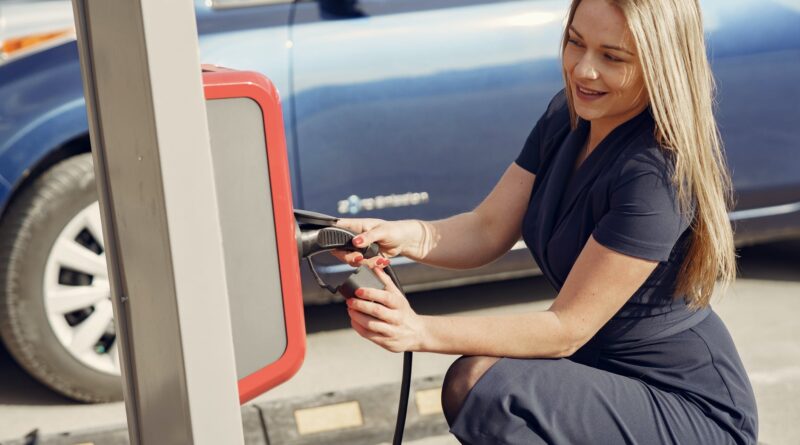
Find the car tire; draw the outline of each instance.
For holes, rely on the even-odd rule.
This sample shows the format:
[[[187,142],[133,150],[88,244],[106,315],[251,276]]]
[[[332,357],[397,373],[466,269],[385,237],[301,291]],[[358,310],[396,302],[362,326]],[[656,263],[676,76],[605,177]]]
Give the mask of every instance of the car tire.
[[[74,334],[70,329],[75,329],[73,343],[80,343],[95,352],[98,344],[89,345],[92,341],[78,341],[77,329],[89,320],[95,319],[91,334],[96,334],[99,327],[97,320],[106,324],[105,330],[113,329],[110,295],[102,295],[102,286],[107,284],[107,271],[102,278],[105,259],[104,252],[95,252],[99,257],[94,262],[95,275],[76,272],[59,266],[57,273],[57,283],[48,282],[47,275],[52,268],[53,255],[67,228],[79,215],[97,205],[95,182],[91,154],[85,153],[61,161],[27,184],[12,200],[0,227],[0,335],[11,354],[22,367],[43,384],[72,399],[88,402],[104,402],[122,400],[122,391],[116,347],[112,347],[117,370],[105,370],[90,366],[73,353],[64,341],[64,335]],[[50,289],[80,291],[73,282],[65,282],[65,276],[70,279],[81,278],[83,285],[101,290],[95,302],[79,311],[66,314],[63,322],[53,315]],[[101,231],[95,244],[103,244],[98,211],[92,232]],[[109,340],[111,334],[103,333],[104,341],[115,342],[115,335]]]

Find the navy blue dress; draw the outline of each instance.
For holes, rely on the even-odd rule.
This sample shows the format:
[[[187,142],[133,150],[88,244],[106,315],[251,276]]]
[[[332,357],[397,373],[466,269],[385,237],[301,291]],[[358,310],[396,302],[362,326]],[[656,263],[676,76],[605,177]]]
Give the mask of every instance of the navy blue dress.
[[[558,93],[531,133],[516,163],[537,176],[522,229],[524,239],[547,280],[559,291],[590,234],[599,244],[628,255],[660,262],[654,271],[616,315],[578,352],[566,359],[500,359],[483,375],[470,392],[450,430],[464,444],[755,444],[757,436],[757,408],[750,383],[727,329],[710,307],[696,311],[689,310],[683,298],[673,298],[677,275],[688,248],[691,233],[692,209],[681,211],[670,177],[670,162],[654,138],[654,122],[649,109],[614,129],[573,173],[576,158],[588,136],[589,122],[581,121],[571,130],[564,92]]]

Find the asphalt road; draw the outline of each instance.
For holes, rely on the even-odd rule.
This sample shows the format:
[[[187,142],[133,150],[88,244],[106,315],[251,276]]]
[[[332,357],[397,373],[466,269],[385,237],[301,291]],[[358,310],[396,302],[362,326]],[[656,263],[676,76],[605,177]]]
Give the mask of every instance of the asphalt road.
[[[800,312],[800,241],[749,247],[740,250],[740,278],[724,297],[715,299],[713,305],[730,329],[754,386],[760,411],[760,442],[771,445],[800,443],[800,347],[800,324],[797,319]],[[399,382],[402,357],[382,350],[357,336],[350,328],[343,304],[307,308],[308,346],[306,360],[299,373],[290,381],[256,400],[273,400],[318,394],[327,391]],[[92,405],[77,404],[55,394],[28,377],[13,361],[5,350],[0,348],[0,441],[20,437],[36,427],[44,434],[123,424],[125,420],[124,404],[120,403]],[[555,294],[543,278],[533,278],[414,294],[409,297],[416,311],[426,314],[487,314],[546,308]],[[455,357],[431,354],[416,354],[414,365],[414,377],[442,375]],[[419,445],[443,445],[456,443],[451,437],[441,436],[413,442]]]

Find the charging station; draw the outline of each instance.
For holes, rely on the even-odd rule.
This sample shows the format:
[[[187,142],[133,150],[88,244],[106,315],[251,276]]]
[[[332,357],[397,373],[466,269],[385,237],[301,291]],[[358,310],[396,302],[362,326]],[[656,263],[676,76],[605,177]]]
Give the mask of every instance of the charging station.
[[[289,379],[301,366],[305,352],[305,332],[301,283],[289,169],[279,95],[273,84],[260,73],[239,71],[204,65],[203,79],[214,173],[222,235],[240,403],[244,403]]]
[[[365,258],[380,255],[377,244],[358,249],[351,243],[356,234],[335,226],[336,217],[293,209],[288,160],[279,95],[273,84],[261,74],[210,66],[200,68],[193,8],[190,0],[73,0],[79,51],[109,273],[130,440],[131,444],[242,444],[244,440],[240,405],[290,378],[301,366],[305,352],[305,330],[299,260],[306,259],[320,286],[351,299],[358,287],[382,287],[382,283],[363,265],[340,286],[332,287],[316,274],[311,257],[317,253],[339,249],[361,251]],[[410,388],[411,352],[405,352],[399,409],[393,444],[401,444]],[[388,276],[400,287],[396,274],[387,267]]]

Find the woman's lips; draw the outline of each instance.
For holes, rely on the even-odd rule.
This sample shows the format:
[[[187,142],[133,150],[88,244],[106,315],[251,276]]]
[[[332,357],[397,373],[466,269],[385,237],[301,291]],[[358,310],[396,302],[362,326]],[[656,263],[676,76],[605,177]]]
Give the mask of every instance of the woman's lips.
[[[583,101],[593,101],[603,97],[608,93],[589,89],[576,85],[574,90],[577,97]]]

